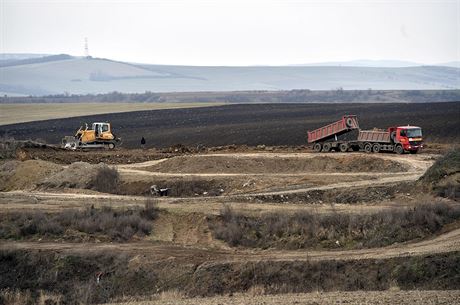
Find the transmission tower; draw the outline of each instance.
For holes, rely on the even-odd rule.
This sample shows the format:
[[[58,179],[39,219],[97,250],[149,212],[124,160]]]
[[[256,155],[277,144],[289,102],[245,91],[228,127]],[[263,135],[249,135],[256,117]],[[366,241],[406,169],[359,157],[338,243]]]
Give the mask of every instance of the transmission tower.
[[[88,58],[90,57],[89,52],[88,42],[88,38],[86,37],[85,36],[85,40],[84,49],[85,57]]]

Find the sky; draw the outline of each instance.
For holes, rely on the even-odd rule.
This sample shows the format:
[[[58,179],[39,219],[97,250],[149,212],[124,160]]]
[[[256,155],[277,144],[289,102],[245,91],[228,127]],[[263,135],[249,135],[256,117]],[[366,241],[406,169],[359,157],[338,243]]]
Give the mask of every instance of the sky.
[[[65,0],[46,1],[36,0],[0,0],[0,53],[34,53],[84,55],[84,41],[87,36],[90,55],[124,61],[157,64],[242,66],[247,65],[282,65],[363,59],[380,60],[403,60],[426,64],[433,64],[460,60],[460,0],[419,1],[349,0],[324,1],[292,0],[135,0],[114,1],[97,0],[89,1]]]

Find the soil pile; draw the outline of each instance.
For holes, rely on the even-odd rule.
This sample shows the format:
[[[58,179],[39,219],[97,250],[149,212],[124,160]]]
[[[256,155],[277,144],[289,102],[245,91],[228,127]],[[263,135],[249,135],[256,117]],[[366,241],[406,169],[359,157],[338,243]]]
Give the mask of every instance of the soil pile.
[[[102,163],[95,165],[90,164],[86,162],[75,162],[70,165],[66,168],[61,171],[54,174],[45,179],[39,186],[50,188],[78,188],[82,189],[86,188],[90,188],[92,182],[97,175],[98,171],[106,167],[106,165]]]
[[[44,178],[58,173],[62,170],[62,166],[50,162],[39,160],[28,160],[23,162],[17,161],[10,161],[3,163],[0,167],[0,191],[23,190],[27,190],[35,188]]]
[[[147,170],[157,172],[202,173],[290,173],[317,172],[397,172],[407,170],[406,166],[394,161],[366,156],[349,156],[340,158],[336,157],[320,156],[310,158],[274,157],[263,157],[259,156],[255,157],[211,156],[202,155],[200,156],[182,156],[176,157],[146,168]]]
[[[29,148],[21,150],[21,155],[23,159],[39,159],[49,161],[60,164],[69,164],[81,161],[93,164],[97,164],[102,162],[108,164],[124,164],[137,163],[160,159],[169,157],[170,154],[158,152],[157,150],[153,149],[144,150],[140,149],[129,149],[101,150],[86,151],[82,150],[72,151],[60,149],[55,149],[47,147],[45,148]]]

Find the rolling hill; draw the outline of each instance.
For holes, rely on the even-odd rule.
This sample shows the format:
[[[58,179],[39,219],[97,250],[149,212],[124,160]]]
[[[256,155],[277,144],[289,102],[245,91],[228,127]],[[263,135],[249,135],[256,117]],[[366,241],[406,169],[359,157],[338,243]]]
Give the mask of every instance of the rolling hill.
[[[132,93],[149,91],[158,92],[199,91],[267,90],[289,90],[293,89],[332,90],[339,88],[347,90],[366,90],[370,88],[378,90],[441,89],[460,89],[460,68],[437,66],[383,67],[325,66],[276,66],[220,67],[153,65],[133,64],[105,59],[74,57],[66,55],[54,55],[40,58],[22,59],[8,62],[0,67],[0,94],[5,95],[35,95],[104,93],[116,91]]]

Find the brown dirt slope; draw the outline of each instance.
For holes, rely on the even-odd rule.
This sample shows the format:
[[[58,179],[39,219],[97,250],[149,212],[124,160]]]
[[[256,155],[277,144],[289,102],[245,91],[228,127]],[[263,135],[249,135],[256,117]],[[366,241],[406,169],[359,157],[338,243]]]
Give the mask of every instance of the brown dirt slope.
[[[12,161],[8,161],[0,165],[0,190],[3,191],[32,189],[46,177],[50,176],[59,172],[62,170],[62,166],[50,162],[39,160],[28,160],[24,162]]]
[[[227,155],[223,156],[215,155],[198,155],[196,156],[184,156],[176,157],[146,168],[148,170],[158,172],[199,173],[276,173],[329,172],[397,172],[405,170],[405,165],[400,164],[399,162],[366,156],[356,156],[351,155],[340,157],[323,156],[319,157],[305,158],[294,157],[287,155],[278,156],[274,155],[254,155],[250,156],[240,155]]]

